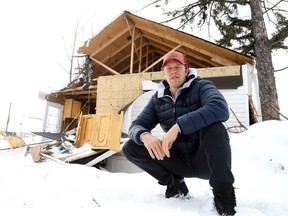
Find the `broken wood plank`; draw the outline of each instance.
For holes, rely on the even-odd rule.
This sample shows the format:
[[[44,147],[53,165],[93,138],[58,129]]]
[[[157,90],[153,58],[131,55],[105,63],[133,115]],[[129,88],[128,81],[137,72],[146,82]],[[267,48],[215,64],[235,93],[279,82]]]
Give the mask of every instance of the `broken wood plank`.
[[[91,161],[86,164],[85,166],[93,166],[98,163],[107,158],[119,152],[120,151],[109,150],[108,151],[102,154],[98,157],[97,157]],[[120,150],[122,150],[122,146],[125,144],[123,143],[121,144],[120,145]]]
[[[37,146],[33,146],[29,147],[31,155],[32,155],[32,158],[34,162],[41,162],[42,160],[41,154],[41,150],[42,146],[40,145],[35,145]]]
[[[49,155],[44,153],[40,153],[40,155],[55,162],[65,165],[64,164],[68,165],[66,164],[68,163],[63,162],[63,161],[53,157]]]
[[[100,153],[105,150],[98,151],[88,150],[86,151],[77,153],[70,155],[68,155],[64,157],[58,158],[59,159],[68,163],[81,159],[95,155]]]
[[[15,148],[24,147],[25,145],[25,143],[21,137],[12,135],[10,135],[6,137],[5,138],[9,144],[10,144],[13,149]]]

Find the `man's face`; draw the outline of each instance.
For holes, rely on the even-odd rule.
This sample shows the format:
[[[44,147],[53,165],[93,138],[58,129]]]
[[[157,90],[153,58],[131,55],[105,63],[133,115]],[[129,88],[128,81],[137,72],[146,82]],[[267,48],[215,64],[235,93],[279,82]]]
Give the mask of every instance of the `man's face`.
[[[172,88],[177,89],[181,87],[185,81],[187,75],[189,70],[188,69],[185,65],[176,60],[169,60],[165,65],[163,68],[164,76],[168,83],[171,89]]]

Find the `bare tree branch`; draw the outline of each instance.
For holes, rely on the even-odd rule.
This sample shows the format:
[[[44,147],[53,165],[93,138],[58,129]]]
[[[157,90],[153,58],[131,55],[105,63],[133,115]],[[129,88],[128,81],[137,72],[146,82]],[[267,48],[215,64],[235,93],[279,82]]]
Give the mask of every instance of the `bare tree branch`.
[[[280,115],[287,120],[288,120],[288,117],[287,117],[280,112],[276,107],[272,105],[272,108],[276,110],[279,114]]]
[[[279,2],[275,4],[270,8],[268,8],[265,6],[265,10],[266,9],[263,13],[263,16],[266,12],[267,14],[270,10],[273,11],[273,9],[277,7],[277,5],[279,5],[282,1],[283,3],[283,0],[279,0],[281,1],[277,1]],[[263,4],[265,5],[265,2]],[[284,2],[285,2],[285,1],[284,0]]]
[[[134,12],[136,13],[146,8],[159,2],[163,0],[155,0],[154,2],[150,3],[147,5],[143,7],[136,11]]]
[[[288,66],[285,67],[280,69],[274,70],[274,72],[278,72],[283,71],[283,70],[288,69]]]

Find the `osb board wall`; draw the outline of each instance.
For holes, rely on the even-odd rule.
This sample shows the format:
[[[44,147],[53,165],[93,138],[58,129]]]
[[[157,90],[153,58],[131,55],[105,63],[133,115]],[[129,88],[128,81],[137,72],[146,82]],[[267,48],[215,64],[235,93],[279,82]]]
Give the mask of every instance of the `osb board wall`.
[[[127,105],[143,93],[142,86],[142,81],[147,80],[163,80],[163,72],[161,71],[159,72],[154,72],[134,74],[115,75],[109,76],[103,76],[98,78],[97,97],[96,109],[96,113],[105,113],[109,112],[116,113],[122,110]],[[204,77],[202,78],[209,77],[232,76],[240,76],[240,66],[229,66],[227,67],[221,67],[205,68],[197,69],[199,76]]]
[[[240,70],[241,66],[239,65],[235,66],[231,66],[221,67],[203,68],[201,68],[197,69],[198,73],[199,76],[203,78],[212,77],[217,77],[234,76],[239,76],[240,74]]]
[[[98,79],[97,96],[96,113],[106,113],[108,112],[117,113],[121,110],[127,105],[143,93],[142,86],[142,80],[160,80],[164,78],[162,72],[154,72],[152,73],[128,74],[123,75],[105,76],[99,77]]]

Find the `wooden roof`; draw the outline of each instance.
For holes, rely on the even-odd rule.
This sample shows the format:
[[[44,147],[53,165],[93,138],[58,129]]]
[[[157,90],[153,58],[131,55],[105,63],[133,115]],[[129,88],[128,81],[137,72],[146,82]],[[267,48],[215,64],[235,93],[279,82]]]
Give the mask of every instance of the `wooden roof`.
[[[176,50],[184,53],[188,59],[190,67],[199,68],[219,67],[241,65],[248,63],[253,64],[255,59],[253,58],[222,47],[202,39],[135,15],[125,10],[123,13],[101,31],[94,37],[85,42],[85,44],[78,49],[78,54],[88,55],[91,59],[95,69],[92,75],[92,80],[96,81],[99,76],[160,71],[163,55],[172,50]],[[88,90],[84,90],[80,87],[68,87],[52,94],[57,97],[72,98],[82,101],[87,101],[88,97],[94,104],[96,100],[97,85],[91,85]]]
[[[136,73],[148,71],[159,71],[161,68],[161,57],[171,50],[176,49],[184,53],[188,59],[191,67],[198,68],[217,67],[233,65],[241,65],[247,63],[253,64],[253,58],[222,47],[194,36],[137,16],[125,10],[121,15],[94,37],[87,41],[83,46],[79,48],[78,53],[89,55],[95,66],[95,71],[94,78],[104,75],[131,73]]]

